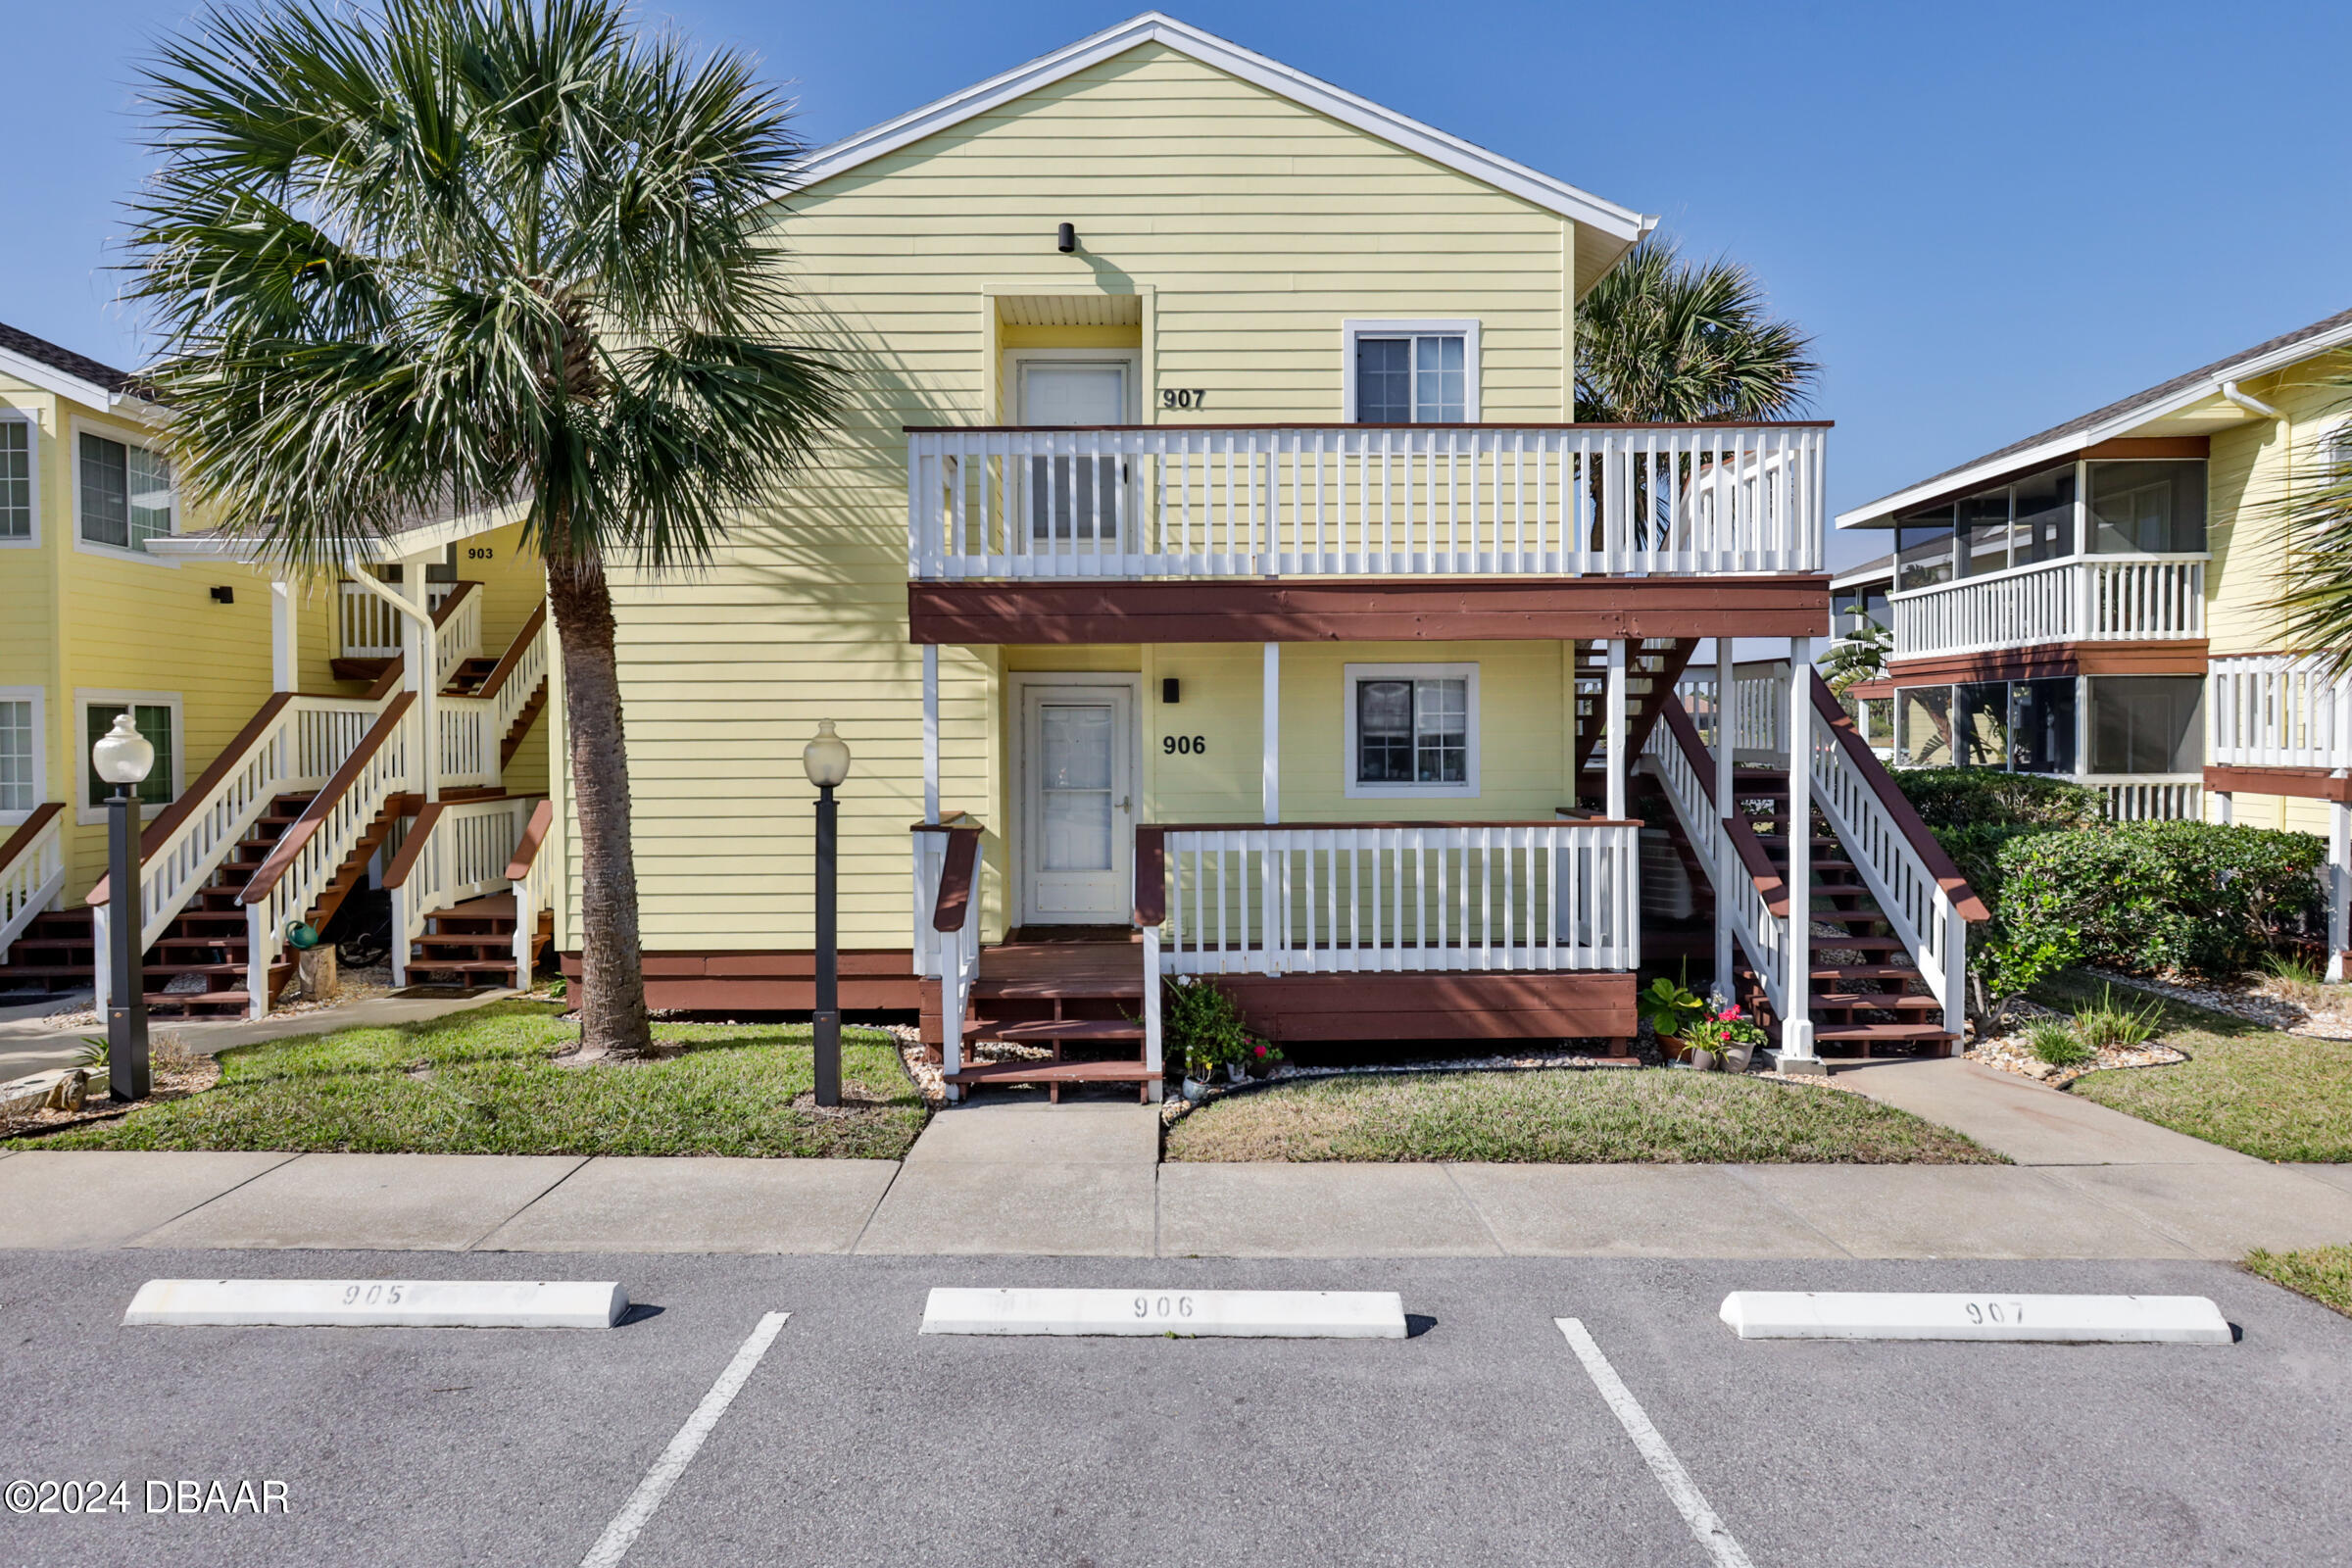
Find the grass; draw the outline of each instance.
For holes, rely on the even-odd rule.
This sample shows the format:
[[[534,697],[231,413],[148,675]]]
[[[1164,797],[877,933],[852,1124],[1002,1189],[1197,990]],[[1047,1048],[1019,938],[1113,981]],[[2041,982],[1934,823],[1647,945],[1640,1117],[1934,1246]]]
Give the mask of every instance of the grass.
[[[2249,1271],[2307,1297],[2348,1316],[2352,1316],[2352,1247],[2335,1246],[2278,1253],[2258,1250],[2248,1255],[2243,1264]]]
[[[1950,1130],[1848,1093],[1719,1074],[1652,1069],[1341,1077],[1276,1087],[1212,1102],[1176,1123],[1168,1135],[1166,1158],[1193,1161],[1308,1161],[2003,1163],[2002,1158]]]
[[[560,1065],[551,1054],[578,1033],[554,1004],[508,1001],[416,1025],[353,1029],[222,1052],[220,1084],[199,1095],[135,1109],[121,1119],[25,1142],[44,1149],[265,1151],[470,1153],[902,1157],[928,1116],[888,1036],[872,1030],[845,1029],[842,1054],[845,1090],[884,1103],[840,1114],[796,1108],[793,1101],[812,1089],[812,1059],[806,1026],[657,1025],[656,1039],[679,1051],[659,1059],[577,1067]]]
[[[2027,1032],[2031,1050],[2035,1057],[2046,1064],[2062,1068],[2081,1065],[2095,1059],[2096,1052],[2078,1038],[2073,1026],[2055,1019],[2040,1019],[2030,1025]]]
[[[2166,999],[2154,999],[2141,1012],[2162,1042],[2187,1054],[2193,1059],[2171,1066],[2092,1073],[2073,1081],[2070,1092],[2169,1128],[2272,1161],[2344,1162],[2352,1159],[2352,1043],[2300,1037]],[[2096,1005],[2099,986],[2070,973],[2034,989],[2034,999],[2052,1006]]]

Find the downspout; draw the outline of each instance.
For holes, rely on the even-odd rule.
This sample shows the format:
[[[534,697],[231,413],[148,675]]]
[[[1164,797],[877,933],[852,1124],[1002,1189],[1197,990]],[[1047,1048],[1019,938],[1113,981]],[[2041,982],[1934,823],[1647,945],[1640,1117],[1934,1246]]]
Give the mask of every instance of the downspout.
[[[438,757],[437,705],[433,700],[439,688],[435,628],[430,609],[395,593],[357,563],[344,563],[350,576],[421,628],[419,668],[410,672],[419,702],[422,755],[420,792],[428,804],[438,800]]]
[[[2260,416],[2276,420],[2283,420],[2287,417],[2282,412],[2242,391],[2234,380],[2224,380],[2219,383],[2219,392],[2226,400]]]

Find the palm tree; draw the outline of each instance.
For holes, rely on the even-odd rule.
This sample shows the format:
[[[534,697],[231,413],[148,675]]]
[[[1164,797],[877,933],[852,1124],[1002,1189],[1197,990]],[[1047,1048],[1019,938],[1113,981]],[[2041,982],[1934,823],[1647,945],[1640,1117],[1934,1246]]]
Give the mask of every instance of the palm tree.
[[[1784,418],[1802,413],[1820,367],[1807,358],[1813,340],[1792,324],[1770,318],[1761,283],[1743,267],[1722,258],[1703,264],[1683,263],[1671,241],[1647,238],[1588,293],[1578,307],[1577,417],[1590,422],[1673,422]]]
[[[2352,672],[2352,441],[2340,437],[2321,442],[2314,456],[2300,466],[2289,493],[2270,508],[2284,525],[2286,567],[2272,605],[2286,616],[2286,647],[2317,652],[2331,678]],[[2333,384],[2352,389],[2352,373],[2331,378]]]
[[[161,167],[132,208],[133,296],[151,308],[164,346],[150,372],[173,407],[177,472],[199,500],[293,568],[332,565],[355,537],[383,540],[417,518],[518,505],[544,564],[557,628],[582,866],[582,1046],[588,1054],[649,1046],[609,563],[657,571],[709,559],[732,514],[791,473],[834,411],[837,385],[818,356],[784,343],[786,296],[767,221],[804,150],[743,55],[692,56],[675,34],[635,29],[622,0],[270,0],[250,12],[215,6],[146,65],[142,80]]]

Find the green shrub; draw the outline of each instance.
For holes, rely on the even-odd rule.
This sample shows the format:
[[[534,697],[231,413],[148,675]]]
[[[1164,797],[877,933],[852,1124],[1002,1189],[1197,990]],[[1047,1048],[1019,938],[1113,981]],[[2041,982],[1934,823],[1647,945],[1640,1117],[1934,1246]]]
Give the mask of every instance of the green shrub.
[[[2072,1036],[2092,1052],[2105,1047],[2128,1048],[2143,1044],[2157,1035],[2162,1013],[2161,1003],[2152,1000],[2139,1009],[2115,1002],[2111,987],[2103,987],[2100,1003],[2077,1009]]]
[[[1209,979],[1198,977],[1164,983],[1161,1023],[1164,1054],[1171,1065],[1179,1065],[1188,1077],[1205,1078],[1217,1066],[1238,1063],[1267,1062],[1280,1059],[1280,1054],[1246,1028],[1229,994]]]
[[[2020,952],[2072,949],[2082,960],[2142,972],[2177,970],[2235,973],[2280,938],[2309,926],[2318,914],[2317,869],[2325,858],[2325,845],[2313,835],[2200,822],[2147,822],[2034,834],[2010,840],[1998,853],[2001,883],[1997,940]]]
[[[2034,1055],[2046,1064],[2061,1068],[2085,1064],[2095,1059],[2096,1052],[2082,1042],[2067,1023],[2054,1019],[2042,1019],[2031,1025],[2028,1031],[2029,1046]]]
[[[2000,851],[2012,840],[2049,830],[2041,826],[2028,823],[1979,823],[1961,826],[1931,828],[1932,833],[1987,907],[1997,907],[2001,879],[1998,858]]]
[[[1932,829],[1964,828],[2008,824],[2045,829],[2089,828],[2105,821],[2104,802],[2100,792],[2064,780],[1988,768],[1922,768],[1893,770],[1892,777],[1923,821]]]

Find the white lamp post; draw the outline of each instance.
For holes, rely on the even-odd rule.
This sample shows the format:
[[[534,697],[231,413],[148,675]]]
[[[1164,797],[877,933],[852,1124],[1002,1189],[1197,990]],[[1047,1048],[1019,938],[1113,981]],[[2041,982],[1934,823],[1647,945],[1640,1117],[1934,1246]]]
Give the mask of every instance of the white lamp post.
[[[93,745],[93,763],[101,778],[117,788],[108,802],[111,919],[110,990],[107,1021],[110,1095],[118,1101],[140,1101],[151,1093],[150,1059],[142,969],[143,896],[138,881],[136,787],[153,769],[155,747],[137,732],[131,712],[119,713],[110,731]]]
[[[816,735],[804,749],[804,764],[808,781],[820,791],[816,810],[815,934],[815,993],[812,1019],[812,1045],[815,1104],[830,1108],[840,1103],[840,1023],[838,1004],[837,869],[837,806],[833,791],[849,777],[851,751],[836,733],[834,720],[821,720]]]

